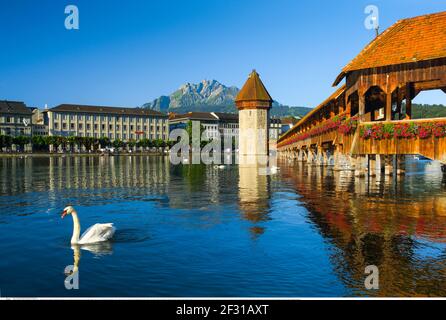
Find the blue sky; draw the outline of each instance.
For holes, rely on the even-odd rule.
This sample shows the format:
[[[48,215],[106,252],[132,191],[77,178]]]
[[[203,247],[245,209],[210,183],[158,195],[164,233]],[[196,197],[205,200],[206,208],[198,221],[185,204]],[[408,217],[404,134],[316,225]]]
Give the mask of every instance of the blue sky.
[[[18,0],[12,1],[0,0],[0,37],[1,41],[0,60],[0,99],[21,100],[31,106],[56,105],[62,103],[71,103],[125,106],[138,106],[163,94],[169,94],[185,82],[197,82],[203,79],[215,79],[225,84],[241,87],[252,69],[257,69],[273,98],[285,104],[313,107],[322,101],[334,90],[331,85],[338,73],[375,35],[364,27],[364,8],[371,3],[379,7],[381,29],[387,28],[398,19],[446,10],[446,2],[435,0],[326,1],[320,0],[303,1],[291,0],[213,0],[165,1],[71,0],[66,1],[52,0]],[[65,5],[77,4],[80,14],[80,30],[65,30]],[[446,104],[446,94],[438,91],[418,96],[417,102]]]

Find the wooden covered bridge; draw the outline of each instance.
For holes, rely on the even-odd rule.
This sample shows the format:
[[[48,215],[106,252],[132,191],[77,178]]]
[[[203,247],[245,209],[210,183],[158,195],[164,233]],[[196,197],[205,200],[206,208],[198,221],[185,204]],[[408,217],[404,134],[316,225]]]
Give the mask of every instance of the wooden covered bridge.
[[[412,100],[422,91],[440,89],[446,93],[446,12],[442,12],[408,19],[400,20],[376,38],[355,58],[343,68],[333,85],[338,87],[345,78],[345,83],[323,102],[303,118],[278,140],[278,149],[281,156],[324,165],[332,164],[339,169],[354,169],[357,175],[372,174],[378,170],[383,170],[390,174],[398,167],[400,172],[404,172],[403,163],[404,155],[422,155],[428,158],[439,161],[446,165],[446,118],[422,119],[412,119]]]

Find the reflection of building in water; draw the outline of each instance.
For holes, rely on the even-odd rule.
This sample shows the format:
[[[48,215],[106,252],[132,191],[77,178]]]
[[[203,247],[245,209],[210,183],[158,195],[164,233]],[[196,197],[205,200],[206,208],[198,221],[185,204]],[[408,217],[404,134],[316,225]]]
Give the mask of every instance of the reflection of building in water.
[[[94,192],[101,192],[104,198],[113,197],[113,192],[117,192],[122,188],[129,188],[125,191],[131,193],[141,193],[141,189],[146,194],[166,194],[170,177],[169,164],[163,157],[148,156],[105,157],[91,156],[69,156],[65,157],[59,157],[37,158],[29,157],[25,159],[15,158],[0,158],[0,191],[4,194],[14,194],[26,192],[51,192],[69,189],[74,198],[85,193],[84,190],[94,190]]]
[[[340,172],[300,164],[288,166],[284,162],[281,166],[283,176],[292,183],[302,198],[302,202],[309,211],[308,217],[318,229],[321,235],[336,246],[331,255],[334,270],[340,279],[353,290],[354,295],[400,296],[405,295],[446,295],[446,258],[444,254],[446,237],[446,196],[440,184],[433,184],[426,181],[417,181],[418,177],[403,177],[395,186],[392,180],[385,177],[374,177],[367,181],[355,178],[351,172]],[[364,289],[365,269],[367,265],[375,265],[379,268],[380,286],[379,291],[368,291]],[[427,254],[423,252],[422,243],[427,243]],[[415,191],[421,186],[425,188],[424,192]],[[422,179],[430,179],[424,175]]]
[[[269,197],[270,190],[269,189],[269,176],[259,174],[259,167],[255,165],[251,166],[239,166],[239,204],[242,215],[243,213],[243,218],[254,223],[254,226],[250,229],[254,235],[262,234],[264,232],[264,228],[260,225],[255,225],[269,219],[268,214],[270,208]]]
[[[50,190],[61,189],[65,188],[70,189],[96,189],[121,188],[145,188],[152,189],[158,193],[165,193],[167,189],[166,186],[169,179],[169,164],[161,157],[144,156],[110,157],[53,157],[49,158],[49,176],[50,174],[49,186]]]

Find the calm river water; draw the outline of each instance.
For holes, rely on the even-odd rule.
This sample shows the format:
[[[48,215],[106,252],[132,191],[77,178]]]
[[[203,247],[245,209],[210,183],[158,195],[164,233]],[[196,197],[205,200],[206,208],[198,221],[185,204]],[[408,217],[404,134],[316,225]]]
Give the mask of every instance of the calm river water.
[[[408,173],[396,182],[386,177],[356,179],[350,172],[335,172],[331,169],[279,161],[280,172],[272,176],[258,176],[255,170],[233,166],[223,169],[201,165],[170,165],[168,158],[155,156],[92,157],[0,158],[0,292],[3,297],[20,296],[149,296],[153,297],[252,296],[282,297],[343,296],[446,296],[446,187],[439,167],[429,162],[407,163]],[[91,247],[71,248],[72,219],[60,220],[60,213],[68,203],[77,209],[83,230],[95,223],[113,222],[118,229],[113,242]],[[368,264],[379,267],[379,290],[369,291],[364,288],[365,268]],[[75,263],[79,269],[79,290],[66,290],[64,268]]]

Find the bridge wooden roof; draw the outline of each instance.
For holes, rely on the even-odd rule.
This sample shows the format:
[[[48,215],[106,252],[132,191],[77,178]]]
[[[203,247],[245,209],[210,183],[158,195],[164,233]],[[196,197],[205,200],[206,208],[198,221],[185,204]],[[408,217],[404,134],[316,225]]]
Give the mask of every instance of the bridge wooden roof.
[[[250,101],[263,101],[272,103],[273,100],[262,82],[260,78],[258,73],[254,70],[253,70],[246,82],[236,97],[235,102]]]
[[[319,111],[333,100],[337,99],[341,94],[345,92],[346,88],[345,84],[339,88],[324,101],[319,105],[313,109],[308,113],[301,119],[289,130],[283,135],[278,140],[282,140],[294,132],[296,128],[297,128],[303,124],[316,113],[319,112]]]
[[[359,70],[401,64],[444,58],[446,57],[446,11],[443,12],[420,16],[401,20],[397,22],[372,41],[370,44],[365,47],[361,53],[345,66],[334,82],[334,86],[338,85],[349,72]]]

